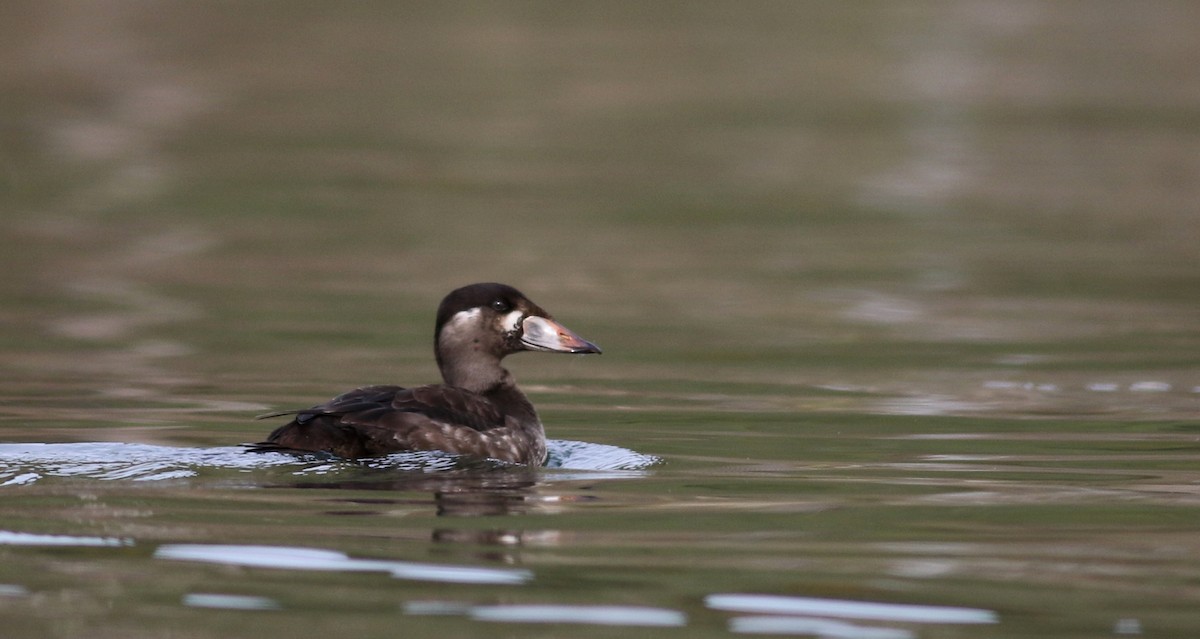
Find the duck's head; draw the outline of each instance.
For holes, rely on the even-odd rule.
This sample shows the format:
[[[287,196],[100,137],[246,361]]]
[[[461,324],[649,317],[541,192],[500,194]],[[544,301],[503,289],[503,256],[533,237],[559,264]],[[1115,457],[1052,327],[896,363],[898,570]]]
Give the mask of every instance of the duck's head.
[[[601,349],[554,320],[552,316],[512,286],[496,283],[478,283],[456,289],[445,297],[439,306],[435,335],[435,351],[446,382],[453,385],[468,386],[461,377],[468,376],[472,368],[484,367],[488,362],[496,362],[510,354],[522,351],[537,351],[581,354],[600,353]]]

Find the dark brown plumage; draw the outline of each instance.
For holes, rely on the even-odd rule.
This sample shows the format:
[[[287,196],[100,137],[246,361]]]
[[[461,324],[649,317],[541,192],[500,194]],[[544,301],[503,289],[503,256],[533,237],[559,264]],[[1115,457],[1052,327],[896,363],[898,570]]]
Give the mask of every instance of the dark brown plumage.
[[[435,332],[435,354],[445,384],[409,388],[383,385],[369,386],[350,391],[309,409],[273,413],[262,417],[294,415],[293,420],[273,431],[264,442],[250,446],[251,452],[320,452],[346,458],[374,457],[402,451],[440,451],[525,464],[544,464],[546,456],[545,432],[534,408],[500,362],[505,356],[525,350],[574,353],[600,353],[600,349],[554,321],[552,317],[514,288],[498,283],[482,283],[459,288],[447,295],[438,308]]]

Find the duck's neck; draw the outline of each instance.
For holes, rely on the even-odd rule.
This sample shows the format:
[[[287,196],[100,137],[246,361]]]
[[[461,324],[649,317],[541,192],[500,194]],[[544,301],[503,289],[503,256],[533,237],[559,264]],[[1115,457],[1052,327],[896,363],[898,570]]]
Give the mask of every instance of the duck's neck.
[[[486,350],[481,349],[477,341],[466,339],[456,339],[454,335],[443,335],[435,347],[436,360],[445,384],[483,394],[499,387],[515,387],[514,377],[500,364],[500,357]]]
[[[515,389],[515,380],[509,371],[501,366],[498,360],[482,361],[478,359],[467,361],[451,358],[443,359],[439,358],[439,363],[444,382],[448,385],[457,387],[477,393],[485,394],[501,388],[510,387]]]
[[[540,425],[536,411],[525,395],[517,386],[514,376],[501,365],[498,358],[483,355],[478,352],[472,352],[466,357],[455,357],[452,349],[443,348],[438,351],[437,360],[445,384],[467,390],[484,396],[496,404],[504,407],[506,414],[526,423]]]

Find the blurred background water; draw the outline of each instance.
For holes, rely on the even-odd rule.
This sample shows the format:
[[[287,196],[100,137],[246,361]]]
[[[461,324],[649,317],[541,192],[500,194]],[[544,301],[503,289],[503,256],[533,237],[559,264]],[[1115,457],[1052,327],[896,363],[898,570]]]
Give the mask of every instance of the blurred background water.
[[[0,537],[0,609],[15,637],[96,637],[363,634],[561,636],[721,636],[738,633],[873,637],[1191,635],[1200,627],[1200,304],[1200,5],[1188,2],[951,2],[557,3],[67,2],[14,0],[0,6]],[[430,336],[437,300],[456,285],[490,280],[512,283],[606,352],[601,358],[514,357],[510,365],[543,415],[562,467],[532,471],[447,459],[391,459],[369,464],[239,457],[232,446],[261,438],[271,426],[249,418],[269,410],[310,405],[359,384],[435,382]]]

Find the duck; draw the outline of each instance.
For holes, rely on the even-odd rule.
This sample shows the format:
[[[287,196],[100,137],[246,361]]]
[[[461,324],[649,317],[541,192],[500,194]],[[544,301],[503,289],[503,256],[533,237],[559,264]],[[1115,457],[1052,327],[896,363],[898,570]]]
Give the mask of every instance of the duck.
[[[524,351],[578,354],[600,354],[601,349],[556,321],[553,316],[510,285],[492,282],[470,284],[452,291],[441,301],[436,315],[434,353],[443,383],[412,387],[389,385],[362,386],[307,409],[282,411],[261,415],[259,419],[292,416],[292,420],[272,431],[265,441],[250,445],[251,452],[313,453],[349,459],[373,458],[406,451],[441,451],[462,456],[535,466],[547,463],[547,447],[544,427],[534,407],[501,361],[507,356]]]

